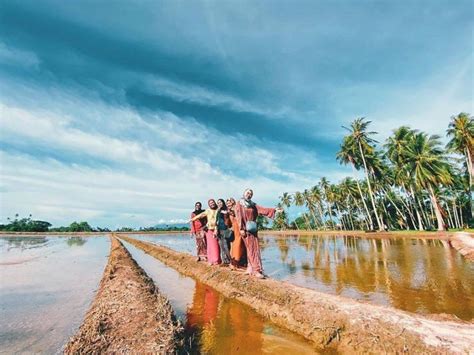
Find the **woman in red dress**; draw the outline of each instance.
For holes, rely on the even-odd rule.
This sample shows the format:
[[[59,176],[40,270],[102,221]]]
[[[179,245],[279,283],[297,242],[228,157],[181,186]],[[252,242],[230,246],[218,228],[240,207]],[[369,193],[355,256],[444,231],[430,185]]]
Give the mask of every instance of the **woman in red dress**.
[[[262,207],[256,204],[251,200],[253,196],[253,192],[250,188],[244,191],[243,198],[236,204],[235,209],[240,234],[243,239],[246,248],[248,261],[247,273],[255,276],[259,278],[264,278],[260,249],[258,241],[257,217],[261,215],[269,218],[273,218],[276,212],[281,212],[281,209],[269,208]]]
[[[197,250],[197,261],[207,261],[207,247],[205,231],[204,229],[207,223],[207,217],[203,217],[191,222],[191,235],[195,237]],[[195,210],[191,214],[191,219],[196,216],[204,212],[201,202],[195,202]]]

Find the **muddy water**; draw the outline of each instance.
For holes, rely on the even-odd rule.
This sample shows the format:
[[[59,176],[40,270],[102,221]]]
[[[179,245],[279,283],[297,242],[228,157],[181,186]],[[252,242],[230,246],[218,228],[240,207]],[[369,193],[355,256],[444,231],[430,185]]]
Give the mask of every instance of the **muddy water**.
[[[265,271],[270,277],[331,294],[336,294],[372,303],[386,305],[412,312],[423,314],[450,314],[465,320],[472,320],[474,316],[474,263],[469,263],[445,241],[410,238],[391,238],[383,239],[336,236],[295,236],[281,237],[266,235],[261,237],[262,256]],[[135,237],[170,247],[174,250],[191,253],[195,250],[194,241],[186,234],[181,235],[172,234],[168,235],[144,235]]]
[[[63,345],[79,326],[93,298],[107,260],[109,249],[109,239],[104,237],[55,237],[0,237],[0,353],[58,353]]]
[[[184,325],[186,334],[190,342],[189,347],[192,353],[224,354],[231,353],[248,353],[287,354],[291,353],[314,354],[315,350],[311,344],[301,337],[278,327],[264,319],[249,307],[237,301],[228,299],[213,289],[188,277],[183,276],[142,251],[125,242],[124,244],[138,263],[156,283],[161,291],[170,301],[177,315]]]

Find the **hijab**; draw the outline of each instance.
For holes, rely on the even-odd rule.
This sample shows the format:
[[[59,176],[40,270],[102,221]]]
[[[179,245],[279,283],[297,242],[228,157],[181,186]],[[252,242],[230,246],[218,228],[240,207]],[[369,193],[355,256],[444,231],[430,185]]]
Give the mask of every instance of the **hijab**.
[[[240,201],[240,203],[243,207],[248,208],[253,208],[257,205],[250,199],[246,199],[245,197],[245,193],[250,190],[250,191],[254,192],[250,189],[246,189],[244,192],[243,196]]]
[[[205,211],[202,209],[202,204],[200,202],[196,202],[196,204],[195,205],[199,203],[201,206],[201,207],[198,211],[195,206],[195,210],[192,212],[196,215],[197,215]]]

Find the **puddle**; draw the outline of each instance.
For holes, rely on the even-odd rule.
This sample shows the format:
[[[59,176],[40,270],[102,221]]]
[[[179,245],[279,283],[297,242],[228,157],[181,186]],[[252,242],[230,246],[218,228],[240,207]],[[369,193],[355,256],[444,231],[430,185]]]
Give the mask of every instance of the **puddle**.
[[[281,237],[266,235],[261,237],[262,258],[265,272],[273,278],[327,293],[340,295],[376,304],[387,305],[407,311],[423,314],[433,314],[442,313],[451,314],[465,320],[474,319],[474,263],[469,263],[453,248],[446,241],[421,239],[397,238],[377,239],[342,236],[295,236]],[[133,235],[133,237],[166,246],[178,251],[195,254],[195,241],[186,234],[161,234],[159,235]]]
[[[288,354],[290,353],[315,354],[314,346],[303,338],[279,327],[266,320],[249,307],[237,301],[226,298],[214,289],[181,274],[128,243],[124,242],[124,244],[137,262],[156,283],[161,293],[169,299],[178,317],[185,326],[186,333],[192,344],[193,353],[223,354],[232,353],[244,353]]]
[[[105,237],[55,237],[0,237],[0,353],[38,352],[51,353],[59,353],[64,344],[80,325],[90,305],[103,273],[109,251],[109,239]]]

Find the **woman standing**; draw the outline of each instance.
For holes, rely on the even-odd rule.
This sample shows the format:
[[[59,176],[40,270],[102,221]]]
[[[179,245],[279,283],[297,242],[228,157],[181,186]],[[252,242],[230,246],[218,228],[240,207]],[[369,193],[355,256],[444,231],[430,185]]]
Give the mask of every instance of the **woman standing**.
[[[217,205],[214,199],[210,199],[208,202],[209,208],[203,212],[191,218],[191,222],[195,221],[206,216],[207,220],[207,229],[206,233],[207,251],[207,259],[210,265],[216,265],[221,263],[219,246],[217,238],[217,214],[218,212]]]
[[[207,223],[207,217],[204,217],[191,222],[191,235],[195,237],[196,242],[197,254],[197,261],[202,261],[200,260],[207,261],[207,246],[205,232],[204,230]],[[191,219],[196,216],[204,212],[201,202],[195,202],[195,210],[191,214]]]
[[[222,199],[218,199],[217,204],[218,208],[217,223],[218,234],[218,238],[220,249],[222,263],[228,265],[231,263],[230,246],[230,240],[233,234],[232,229],[228,228],[232,226],[228,210],[224,200]]]
[[[234,236],[234,239],[231,244],[230,254],[231,256],[231,262],[232,266],[237,267],[247,267],[247,262],[246,249],[244,244],[243,239],[240,234],[240,230],[235,211],[236,206],[236,202],[234,198],[229,198],[226,202],[232,224],[232,228]]]
[[[244,191],[243,197],[236,206],[236,217],[238,222],[240,234],[246,247],[248,262],[247,274],[253,275],[259,278],[264,278],[260,249],[258,239],[257,217],[261,215],[269,218],[273,218],[276,212],[280,212],[282,209],[266,208],[256,205],[252,200],[253,192],[250,188]]]

